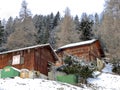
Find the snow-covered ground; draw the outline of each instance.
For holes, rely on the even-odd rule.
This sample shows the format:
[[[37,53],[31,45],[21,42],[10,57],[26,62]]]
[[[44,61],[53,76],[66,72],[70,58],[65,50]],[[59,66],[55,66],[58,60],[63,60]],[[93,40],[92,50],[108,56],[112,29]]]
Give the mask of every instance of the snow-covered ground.
[[[91,85],[91,87],[96,88],[96,90],[120,90],[120,76],[118,75],[114,75],[116,74],[112,73],[112,65],[109,63],[105,65],[107,67],[103,68],[102,72],[98,77],[94,78],[89,78],[88,81]]]
[[[88,79],[89,83],[93,84],[91,86],[95,87],[96,88],[98,89],[96,90],[120,90],[120,76],[109,74],[107,73],[103,73],[95,79],[91,78]]]
[[[109,64],[105,64],[105,68],[102,69],[102,72],[108,73],[112,73],[112,68],[113,68],[111,63],[107,63]]]
[[[96,74],[100,75],[95,78],[89,78],[88,80],[90,87],[83,87],[85,88],[75,86],[73,85],[68,84],[55,81],[46,80],[42,79],[24,79],[17,77],[14,79],[0,79],[0,90],[120,90],[120,76],[118,75],[114,75],[116,74],[112,73],[112,69],[111,71],[112,67],[111,64],[106,64],[106,67],[99,73],[97,70]]]
[[[41,79],[23,79],[16,77],[18,78],[12,79],[4,79],[6,80],[2,79],[0,81],[0,90],[90,90],[88,89],[86,88],[88,87],[84,88],[84,89],[79,87],[68,84],[58,82],[54,81],[47,80]]]

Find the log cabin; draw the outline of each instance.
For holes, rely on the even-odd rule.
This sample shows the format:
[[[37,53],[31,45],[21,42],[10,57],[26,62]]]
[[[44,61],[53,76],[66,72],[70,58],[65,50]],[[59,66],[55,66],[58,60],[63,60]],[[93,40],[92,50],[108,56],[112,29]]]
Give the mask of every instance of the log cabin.
[[[38,71],[43,74],[46,75],[48,75],[48,63],[55,63],[58,59],[57,55],[56,54],[52,48],[49,44],[44,44],[42,45],[37,45],[29,47],[22,48],[14,50],[7,51],[3,52],[0,53],[0,69],[2,69],[6,66],[12,66],[19,69],[25,69]]]
[[[93,40],[84,41],[70,44],[63,46],[57,49],[56,52],[59,58],[62,60],[63,57],[67,55],[70,55],[78,57],[80,59],[82,59],[88,62],[91,61],[96,60],[96,58],[100,58],[100,59],[105,56],[102,48],[100,44],[99,40],[95,39],[91,39]]]

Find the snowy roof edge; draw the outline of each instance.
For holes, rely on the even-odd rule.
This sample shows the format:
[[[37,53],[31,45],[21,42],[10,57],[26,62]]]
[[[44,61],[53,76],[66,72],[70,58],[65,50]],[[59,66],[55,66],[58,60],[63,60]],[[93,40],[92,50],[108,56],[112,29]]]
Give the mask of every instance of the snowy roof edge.
[[[40,45],[36,45],[23,48],[11,50],[2,52],[0,52],[0,56],[1,54],[5,54],[18,51],[29,49],[40,47],[44,46],[48,46],[49,45],[50,47],[50,44],[42,44]]]
[[[57,49],[63,49],[71,47],[84,45],[90,44],[96,41],[98,39],[93,39],[91,40],[85,41],[74,43],[68,44],[63,46]]]

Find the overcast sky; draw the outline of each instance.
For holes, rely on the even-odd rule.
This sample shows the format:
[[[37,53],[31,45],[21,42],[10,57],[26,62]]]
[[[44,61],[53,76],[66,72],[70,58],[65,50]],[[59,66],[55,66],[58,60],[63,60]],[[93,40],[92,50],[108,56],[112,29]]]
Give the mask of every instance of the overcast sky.
[[[103,11],[104,5],[104,0],[26,0],[26,1],[28,4],[28,9],[30,9],[33,15],[38,14],[46,15],[51,13],[52,11],[55,15],[57,12],[58,11],[60,11],[61,14],[64,15],[64,11],[66,7],[70,7],[69,8],[71,11],[71,15],[75,16],[77,14],[78,16],[82,14],[80,13],[87,12],[88,14],[97,13],[95,12],[100,13]],[[14,17],[19,16],[19,12],[21,8],[21,4],[23,0],[0,0],[0,17],[1,19],[6,18],[6,19],[11,16]]]

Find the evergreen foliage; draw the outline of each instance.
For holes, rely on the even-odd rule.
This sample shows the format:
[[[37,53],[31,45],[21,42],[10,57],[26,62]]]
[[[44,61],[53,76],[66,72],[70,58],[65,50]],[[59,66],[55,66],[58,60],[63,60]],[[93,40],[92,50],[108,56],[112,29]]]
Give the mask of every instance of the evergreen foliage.
[[[112,71],[120,75],[120,59],[118,58],[113,58],[112,62],[113,66],[113,67]]]
[[[95,69],[89,69],[91,68],[87,65],[84,66],[83,65],[79,71],[78,71],[81,78],[83,78],[82,84],[83,83],[87,83],[86,79],[89,77],[91,77],[94,70]]]
[[[95,67],[93,68],[90,67],[92,66],[85,64],[87,63],[81,64],[80,61],[76,61],[75,59],[70,56],[68,56],[64,59],[65,65],[65,67],[61,70],[64,72],[68,74],[74,74],[81,77],[83,80],[82,84],[83,83],[86,83],[86,79],[91,76],[92,76],[92,74],[95,69]]]
[[[60,13],[58,11],[57,14],[55,16],[53,24],[55,28],[59,23],[60,19]]]
[[[4,28],[1,23],[1,20],[0,23],[0,47],[2,45],[4,32]]]
[[[72,59],[71,61],[72,58],[69,56],[66,56],[65,61],[64,59],[64,63],[69,65],[69,67],[72,63]]]
[[[40,15],[36,15],[33,17],[33,21],[35,26],[38,31],[37,30],[38,42],[37,40],[38,44],[41,44],[50,43],[50,34],[55,26],[54,25],[54,16],[52,12],[51,14],[46,16]]]
[[[88,21],[90,20],[88,16],[87,19],[87,21],[81,21],[79,20],[79,16],[77,15],[73,18],[70,13],[70,9],[68,8],[65,9],[65,14],[62,18],[60,15],[60,12],[58,11],[55,16],[53,13],[51,13],[47,15],[35,15],[32,17],[31,11],[28,9],[26,0],[23,0],[21,6],[20,12],[19,13],[19,17],[14,18],[10,17],[7,22],[4,29],[4,40],[3,40],[6,45],[5,45],[7,49],[7,46],[11,46],[6,44],[11,43],[11,40],[16,41],[18,41],[13,39],[17,39],[13,37],[14,35],[18,38],[17,36],[21,37],[22,38],[19,34],[21,33],[17,33],[15,32],[19,32],[15,30],[18,29],[24,30],[25,34],[27,31],[29,35],[25,36],[25,38],[29,38],[30,36],[35,38],[33,42],[30,40],[33,44],[34,46],[34,41],[36,42],[35,44],[42,44],[49,43],[53,46],[52,47],[56,48],[63,45],[71,43],[78,42],[82,40],[87,40],[91,39],[92,36],[91,31],[92,23]],[[22,40],[25,40],[24,39],[20,39],[22,45]],[[31,34],[31,30],[33,33],[35,34]],[[28,18],[31,19],[29,22]],[[22,33],[22,31],[19,31],[20,32]],[[15,49],[14,47],[11,48]],[[83,28],[86,27],[86,29]],[[25,45],[25,42],[23,41],[24,43]],[[19,35],[15,35],[16,34],[17,34]],[[15,43],[14,46],[16,43],[15,41]],[[83,16],[82,18],[84,18]],[[33,26],[32,24],[33,22]],[[30,30],[30,34],[29,32]],[[30,45],[32,45],[31,43]],[[34,31],[36,32],[33,32]]]
[[[80,23],[78,15],[76,15],[74,19],[75,24],[76,26],[76,30],[80,30]]]
[[[81,22],[80,23],[80,30],[82,33],[81,38],[83,41],[92,39],[93,34],[92,33],[93,20],[92,22],[91,20],[82,18]]]

